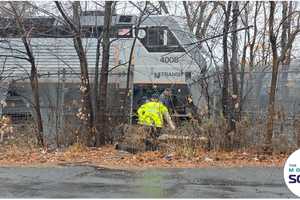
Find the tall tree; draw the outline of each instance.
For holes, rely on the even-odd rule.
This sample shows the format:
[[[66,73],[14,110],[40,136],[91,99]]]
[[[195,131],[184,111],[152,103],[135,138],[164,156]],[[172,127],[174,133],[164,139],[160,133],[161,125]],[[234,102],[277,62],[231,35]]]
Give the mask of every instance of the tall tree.
[[[280,62],[281,64],[286,58],[287,53],[291,48],[296,36],[300,31],[300,14],[298,13],[297,25],[294,31],[290,33],[288,40],[284,42],[284,46],[281,47],[281,51],[280,55],[278,54],[277,39],[276,34],[274,30],[274,23],[275,25],[274,15],[276,8],[276,2],[270,1],[269,24],[268,22],[269,28],[269,39],[271,44],[272,54],[272,74],[271,85],[269,95],[268,109],[267,124],[267,130],[265,136],[264,143],[265,147],[264,149],[265,153],[271,153],[272,151],[272,145],[273,130],[275,110],[275,100],[277,84],[278,72]],[[284,16],[280,23],[281,24],[286,20],[288,20]]]
[[[19,10],[25,10],[23,9],[18,9],[21,5],[16,2],[9,2],[10,10],[13,15],[14,18],[16,23],[17,31],[21,37],[22,42],[26,51],[27,57],[29,58],[25,59],[30,63],[31,67],[30,77],[30,81],[32,93],[32,98],[37,128],[37,137],[38,143],[40,146],[44,146],[43,130],[43,126],[40,107],[40,106],[39,83],[38,78],[37,68],[33,51],[30,43],[30,39],[31,29],[27,30],[24,24],[24,19],[21,11]],[[24,6],[26,6],[26,3],[23,3]]]
[[[229,70],[228,51],[228,43],[227,45],[229,26],[229,21],[230,17],[231,7],[232,2],[228,2],[227,4],[227,8],[225,5],[223,7],[225,15],[225,17],[223,29],[223,39],[222,43],[223,47],[223,80],[222,93],[222,97],[223,113],[226,118],[228,117],[229,109]]]
[[[278,59],[277,46],[277,42],[276,37],[274,31],[274,14],[276,6],[276,2],[270,2],[270,8],[269,27],[269,39],[271,44],[272,52],[272,76],[270,92],[269,97],[268,113],[267,126],[267,131],[265,137],[265,142],[266,148],[265,146],[265,151],[269,153],[271,151],[271,147],[273,132],[274,115],[275,105],[275,93],[277,82],[277,77],[279,64]]]
[[[102,54],[102,65],[100,74],[99,101],[99,107],[97,116],[97,123],[96,142],[96,146],[99,146],[105,144],[105,136],[107,129],[107,93],[108,81],[109,61],[110,39],[111,22],[112,14],[112,6],[113,2],[111,1],[106,1],[105,4],[105,10],[104,23],[102,41],[102,45],[103,49]]]
[[[94,80],[94,99],[93,97],[94,105],[94,111],[95,123],[97,120],[98,107],[99,101],[98,103],[99,93],[98,89],[99,87],[99,75],[100,57],[101,51],[100,46],[101,48],[102,34],[98,32],[97,24],[95,24],[96,28],[97,36],[99,33],[99,36],[97,38],[96,55],[95,65]],[[95,20],[96,22],[97,23],[97,20]],[[96,15],[95,17],[97,17]]]
[[[229,22],[231,10],[232,3],[230,0],[228,3],[227,1],[227,6],[225,5],[222,6],[225,14],[225,18],[223,28],[223,37],[222,41],[223,55],[223,71],[222,100],[223,113],[224,117],[228,120],[229,128],[229,129],[225,134],[225,148],[228,149],[229,145],[230,137],[228,133],[232,130],[233,125],[233,121],[231,115],[232,110],[230,109],[232,108],[230,105],[231,103],[229,95],[229,75],[230,75],[229,71],[228,50],[228,43],[227,45],[229,26]]]
[[[126,85],[124,100],[123,107],[124,108],[129,107],[127,106],[128,102],[128,98],[130,95],[130,82],[134,80],[131,79],[133,78],[132,73],[133,62],[134,54],[135,47],[138,36],[139,28],[146,13],[148,6],[148,2],[146,2],[143,10],[139,8],[140,12],[140,15],[137,22],[136,26],[134,30],[135,36],[131,47],[129,56],[127,72]],[[123,116],[125,117],[126,116],[125,109],[123,110],[125,111]],[[129,2],[132,4],[133,4],[133,2]],[[134,6],[138,7],[137,5]],[[150,14],[146,15],[149,16],[149,15]],[[130,118],[132,117],[130,116],[129,116]]]
[[[72,2],[73,20],[68,16],[64,10],[60,2],[55,1],[56,6],[69,28],[73,33],[73,41],[76,52],[79,59],[80,65],[80,78],[81,82],[80,86],[81,104],[81,108],[80,112],[78,116],[82,120],[83,124],[83,130],[81,130],[81,139],[84,144],[89,144],[91,136],[93,133],[93,116],[94,116],[92,108],[92,102],[91,93],[88,70],[88,64],[86,54],[83,46],[81,33],[80,12],[80,2],[76,1]]]
[[[240,98],[239,113],[241,113],[243,108],[244,98],[244,91],[245,75],[246,57],[248,44],[249,40],[247,38],[248,33],[249,35],[249,30],[246,30],[244,34],[244,42],[242,52],[241,65],[240,82]],[[249,15],[248,11],[249,6],[247,5],[245,9],[245,14],[243,19],[243,17],[241,18],[244,26],[248,27]]]
[[[223,5],[218,2],[207,2],[203,1],[195,2],[187,1],[183,1],[183,5],[185,13],[185,15],[188,27],[189,27],[190,31],[194,33],[198,39],[202,39],[206,37],[207,32],[208,28],[211,23],[213,17],[216,13],[218,6]]]
[[[232,19],[232,31],[233,29],[232,38],[232,50],[230,63],[232,80],[233,93],[234,107],[232,112],[233,116],[233,127],[235,130],[235,123],[238,119],[239,111],[239,94],[237,74],[238,69],[239,65],[238,60],[238,36],[237,29],[238,25],[239,9],[239,2],[235,1],[237,2],[233,2]]]
[[[164,1],[159,1],[159,4],[161,8],[164,12],[165,14],[169,14],[169,11],[167,5],[166,7],[166,2]]]
[[[293,12],[293,3],[292,1],[288,2],[289,1],[283,1],[282,4],[282,18],[285,19],[282,24],[281,44],[281,47],[284,47],[291,33],[291,26],[292,16],[289,14]],[[287,53],[287,54],[284,60],[283,59],[282,74],[282,84],[283,96],[289,96],[289,87],[287,87],[288,75],[289,74],[288,72],[291,59],[291,48]],[[283,49],[285,48],[281,48],[281,51],[285,50]]]

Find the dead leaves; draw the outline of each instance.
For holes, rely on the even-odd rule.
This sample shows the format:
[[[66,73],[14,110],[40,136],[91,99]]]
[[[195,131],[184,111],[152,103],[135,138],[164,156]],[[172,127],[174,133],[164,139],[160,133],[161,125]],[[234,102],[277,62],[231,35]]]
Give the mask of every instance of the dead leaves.
[[[111,145],[107,145],[101,148],[90,148],[76,145],[60,151],[49,152],[38,149],[23,149],[16,146],[11,146],[0,152],[0,165],[34,165],[43,164],[47,165],[73,163],[88,163],[94,165],[111,168],[128,169],[162,168],[185,168],[208,167],[212,167],[217,166],[221,167],[252,166],[283,166],[284,163],[288,155],[280,154],[267,157],[261,156],[251,151],[235,152],[209,152],[199,149],[192,158],[186,158],[178,156],[173,152],[165,153],[158,151],[151,152],[153,151],[135,154],[131,154],[117,150]]]

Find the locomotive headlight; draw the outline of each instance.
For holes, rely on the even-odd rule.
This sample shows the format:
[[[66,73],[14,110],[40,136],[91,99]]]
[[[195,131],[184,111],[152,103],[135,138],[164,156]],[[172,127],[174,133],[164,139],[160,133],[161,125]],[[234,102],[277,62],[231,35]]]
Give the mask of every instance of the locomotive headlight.
[[[137,37],[141,39],[145,38],[146,36],[146,31],[144,29],[140,29],[139,28]]]

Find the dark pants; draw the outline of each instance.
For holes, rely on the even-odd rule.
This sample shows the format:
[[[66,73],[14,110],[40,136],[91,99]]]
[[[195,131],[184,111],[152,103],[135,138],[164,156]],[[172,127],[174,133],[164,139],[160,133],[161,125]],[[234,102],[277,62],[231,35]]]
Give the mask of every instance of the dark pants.
[[[157,139],[160,135],[161,132],[161,128],[157,127],[150,127],[150,135],[153,139]]]
[[[145,130],[149,133],[147,138],[145,138],[145,150],[148,151],[153,151],[158,150],[157,139],[160,135],[161,131],[161,128],[157,127],[154,127],[150,126],[149,127],[145,127]]]

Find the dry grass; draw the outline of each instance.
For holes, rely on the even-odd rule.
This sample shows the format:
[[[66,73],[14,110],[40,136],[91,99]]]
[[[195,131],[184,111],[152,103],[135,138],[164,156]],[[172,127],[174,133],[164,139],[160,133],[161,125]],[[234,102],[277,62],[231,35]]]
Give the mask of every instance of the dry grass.
[[[83,153],[83,152],[87,151],[87,147],[84,145],[80,143],[74,143],[74,144],[66,148],[65,153],[66,153],[74,155]]]
[[[24,131],[18,134],[14,132],[14,139],[8,140],[0,146],[0,165],[30,165],[43,164],[47,165],[69,163],[88,163],[111,168],[116,167],[129,169],[142,168],[185,167],[201,167],[220,166],[224,167],[241,166],[282,166],[289,154],[293,149],[284,136],[277,135],[274,138],[273,145],[277,145],[275,153],[269,157],[262,156],[258,150],[260,143],[256,140],[261,140],[264,130],[265,124],[259,120],[250,123],[250,120],[246,118],[237,123],[237,132],[232,135],[231,146],[238,142],[239,144],[232,152],[226,152],[221,149],[224,147],[224,133],[227,127],[226,120],[221,118],[216,121],[203,118],[201,123],[194,121],[187,122],[173,131],[166,129],[163,132],[177,137],[177,139],[172,138],[161,144],[161,151],[147,152],[141,152],[135,155],[117,151],[113,146],[109,145],[99,148],[90,148],[74,140],[68,148],[49,151],[41,149],[36,146],[34,128],[31,123],[19,128]],[[128,126],[124,132],[123,142],[143,146],[145,138],[149,136],[149,132],[144,128],[140,126]],[[281,145],[283,150],[279,150],[279,145]],[[207,140],[202,140],[199,138],[207,138]],[[288,145],[289,151],[286,150]]]
[[[288,155],[285,154],[273,155],[266,157],[260,156],[250,150],[246,151],[225,152],[209,151],[209,152],[199,149],[195,153],[194,157],[187,158],[174,154],[167,154],[160,151],[153,151],[134,154],[129,154],[115,150],[113,146],[109,145],[99,148],[83,148],[80,146],[75,145],[74,147],[61,151],[48,152],[38,149],[24,151],[17,147],[14,147],[5,153],[1,152],[0,155],[0,166],[12,166],[41,165],[49,166],[61,164],[86,164],[104,167],[122,169],[134,169],[157,168],[190,168],[213,167],[221,167],[264,166],[264,167],[273,166],[282,167]]]

